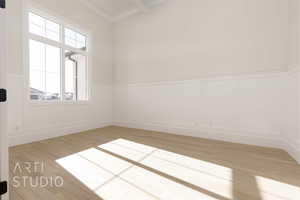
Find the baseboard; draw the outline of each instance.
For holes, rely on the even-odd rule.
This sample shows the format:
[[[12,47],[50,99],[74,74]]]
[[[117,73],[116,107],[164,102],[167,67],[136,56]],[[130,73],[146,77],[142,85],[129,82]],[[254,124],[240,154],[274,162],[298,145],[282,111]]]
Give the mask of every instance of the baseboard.
[[[176,127],[166,126],[155,124],[136,123],[122,122],[114,122],[113,125],[118,126],[130,128],[142,129],[146,130],[162,132],[179,135],[189,136],[202,138],[219,140],[229,142],[246,144],[267,147],[278,148],[282,148],[282,144],[278,136],[273,136],[273,139],[269,136],[257,136],[259,133],[247,132],[248,136],[244,134],[240,131],[227,130],[212,128],[204,127],[190,128]]]
[[[95,129],[99,128],[103,128],[109,126],[113,125],[112,124],[111,122],[106,122],[87,121],[83,122],[66,125],[53,127],[46,127],[33,130],[27,130],[19,131],[19,133],[18,134],[14,133],[10,133],[9,140],[9,146],[14,146],[38,141],[56,137],[72,134]]]
[[[283,144],[284,145],[283,148],[284,149],[289,153],[291,157],[293,157],[300,165],[300,149],[296,147],[297,146],[293,144],[289,141],[284,141]]]
[[[203,127],[201,128],[192,128],[174,127],[155,124],[138,123],[122,122],[87,122],[87,121],[66,126],[52,127],[47,127],[33,130],[21,131],[17,134],[10,134],[9,141],[9,146],[14,146],[33,142],[66,135],[95,129],[102,128],[113,125],[117,126],[155,131],[163,132],[172,134],[196,137],[203,138],[220,140],[230,142],[238,143],[261,146],[266,147],[281,148],[285,150],[300,164],[300,149],[296,148],[296,146],[286,141],[282,141],[279,136],[271,139],[267,136],[257,136],[257,134],[250,134],[247,132],[249,136],[245,135],[240,132],[236,131],[219,129]]]

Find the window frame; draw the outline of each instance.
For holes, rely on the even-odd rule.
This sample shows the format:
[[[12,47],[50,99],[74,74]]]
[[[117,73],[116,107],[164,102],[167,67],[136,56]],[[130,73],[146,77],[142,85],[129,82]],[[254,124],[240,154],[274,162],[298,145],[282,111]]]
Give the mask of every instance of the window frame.
[[[29,6],[26,8],[24,8],[23,15],[23,33],[24,31],[23,44],[24,48],[23,51],[25,67],[25,88],[26,100],[31,104],[37,105],[68,104],[88,104],[91,100],[91,83],[90,79],[91,75],[91,54],[91,36],[90,32],[81,28],[77,28],[80,27],[71,23],[63,17],[54,14],[50,12],[44,11],[44,9],[39,9],[35,7]],[[46,44],[51,45],[55,47],[60,48],[60,55],[61,59],[60,68],[60,99],[56,100],[32,100],[30,97],[30,62],[29,58],[30,54],[29,44],[30,40],[32,40]],[[66,50],[72,51],[80,54],[86,57],[86,100],[67,100],[64,98],[65,84],[65,63],[64,54]],[[29,12],[39,16],[58,24],[60,26],[59,41],[52,40],[48,38],[31,33],[29,29]],[[70,46],[65,44],[65,27],[81,34],[86,37],[86,50],[81,50]]]

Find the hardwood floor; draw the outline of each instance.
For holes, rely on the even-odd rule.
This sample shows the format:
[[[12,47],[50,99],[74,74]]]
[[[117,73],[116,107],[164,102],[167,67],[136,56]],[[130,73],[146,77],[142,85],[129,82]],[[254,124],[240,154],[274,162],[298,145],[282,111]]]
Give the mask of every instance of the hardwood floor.
[[[81,200],[85,199],[122,200],[170,199],[191,200],[209,200],[213,199],[228,200],[300,200],[300,166],[284,150],[231,143],[142,130],[117,127],[108,127],[100,129],[74,134],[10,148],[10,174],[11,178],[10,192],[12,200]],[[63,178],[63,183],[50,184],[50,179]],[[44,181],[40,180],[42,176]]]

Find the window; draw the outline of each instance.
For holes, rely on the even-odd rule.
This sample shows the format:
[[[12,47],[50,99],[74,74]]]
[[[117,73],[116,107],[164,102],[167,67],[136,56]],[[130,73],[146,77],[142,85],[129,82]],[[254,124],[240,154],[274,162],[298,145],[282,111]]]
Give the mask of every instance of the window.
[[[86,36],[68,27],[61,23],[57,23],[33,13],[29,12],[28,16],[29,22],[28,26],[29,34],[28,42],[29,46],[29,73],[30,99],[33,101],[83,101],[88,100],[88,82],[87,63],[88,59],[87,40]]]

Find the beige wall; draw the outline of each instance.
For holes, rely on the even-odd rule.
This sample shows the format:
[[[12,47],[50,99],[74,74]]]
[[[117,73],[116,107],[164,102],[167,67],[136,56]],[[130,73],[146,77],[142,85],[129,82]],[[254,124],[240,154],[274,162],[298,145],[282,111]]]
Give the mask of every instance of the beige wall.
[[[287,0],[191,0],[187,1],[179,0],[170,0],[160,7],[146,14],[135,16],[118,23],[114,27],[114,78],[116,82],[128,82],[132,83],[143,82],[182,80],[187,80],[205,76],[244,74],[266,71],[282,71],[287,69],[288,63],[288,55],[289,13]]]
[[[289,152],[300,162],[300,0],[290,0],[290,4],[291,8],[290,13],[291,13],[290,40],[290,56],[291,54],[289,66],[290,70],[290,77],[287,82],[287,89],[288,95],[287,95],[285,108],[288,110],[287,114],[285,118],[285,128],[284,132],[286,133],[282,139],[288,143],[289,143]]]
[[[23,38],[22,31],[22,0],[9,0],[11,1],[7,1],[7,10],[8,18],[7,16],[8,24],[7,28],[8,34],[8,60],[7,58],[8,66],[8,73],[15,74],[22,74],[23,72],[23,53],[22,36]]]
[[[300,1],[298,0],[290,0],[290,9],[291,7],[290,14],[290,25],[291,23],[290,30],[290,59],[289,68],[291,69],[300,66],[300,21]]]

